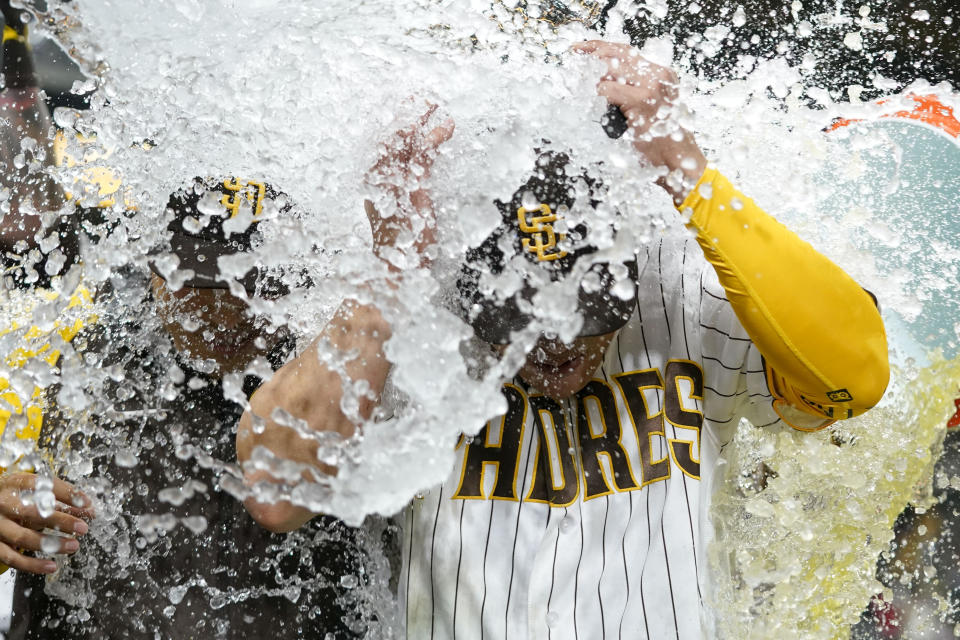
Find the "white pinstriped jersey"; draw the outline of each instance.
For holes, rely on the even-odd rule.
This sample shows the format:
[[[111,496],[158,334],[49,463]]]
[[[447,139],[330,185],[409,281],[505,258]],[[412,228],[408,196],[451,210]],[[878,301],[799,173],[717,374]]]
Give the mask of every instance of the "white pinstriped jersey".
[[[399,585],[409,639],[635,639],[700,638],[708,531],[707,505],[716,458],[743,415],[760,427],[777,422],[759,354],[731,308],[713,271],[692,236],[676,234],[653,246],[638,287],[638,308],[612,344],[595,378],[583,391],[559,403],[516,384],[503,387],[509,408],[504,417],[490,422],[477,436],[458,445],[459,460],[447,482],[414,501],[404,514],[403,570]]]

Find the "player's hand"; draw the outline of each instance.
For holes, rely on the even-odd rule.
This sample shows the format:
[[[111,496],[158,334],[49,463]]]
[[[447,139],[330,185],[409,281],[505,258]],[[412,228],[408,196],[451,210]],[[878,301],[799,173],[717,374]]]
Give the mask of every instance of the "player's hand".
[[[572,50],[598,57],[607,64],[607,72],[597,83],[597,92],[612,104],[618,106],[626,118],[632,134],[634,147],[654,166],[666,168],[669,173],[660,180],[660,184],[671,194],[678,205],[683,201],[704,172],[707,162],[692,134],[680,126],[673,114],[678,98],[678,77],[671,69],[653,63],[643,58],[637,49],[628,45],[594,40],[576,44]]]
[[[411,247],[422,265],[427,259],[427,248],[435,242],[435,221],[431,198],[422,183],[428,178],[439,147],[453,136],[454,123],[450,118],[428,131],[428,122],[438,108],[432,104],[415,124],[397,132],[383,144],[381,156],[367,176],[368,183],[392,195],[397,205],[396,211],[383,215],[369,200],[364,203],[373,236],[374,252],[394,269],[400,269],[404,262],[404,248]]]
[[[42,516],[35,504],[25,504],[24,499],[35,489],[37,476],[31,473],[16,473],[0,478],[0,562],[17,570],[38,574],[51,574],[57,569],[53,560],[30,557],[26,552],[44,551],[44,539],[53,536],[42,533],[45,528],[66,534],[60,538],[57,553],[72,554],[78,550],[79,543],[75,536],[87,534],[88,526],[84,520],[94,518],[90,499],[82,492],[69,483],[58,479],[53,479],[53,491],[56,501],[54,511],[46,517]]]

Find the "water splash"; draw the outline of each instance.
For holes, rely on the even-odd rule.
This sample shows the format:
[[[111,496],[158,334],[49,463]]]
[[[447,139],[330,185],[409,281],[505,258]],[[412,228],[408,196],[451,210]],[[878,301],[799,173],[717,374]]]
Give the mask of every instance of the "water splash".
[[[607,243],[601,256],[614,259],[675,220],[663,196],[650,188],[655,173],[639,164],[628,143],[597,135],[605,104],[594,93],[597,64],[568,52],[570,43],[594,35],[582,22],[560,26],[506,2],[330,1],[285,12],[262,0],[127,2],[52,6],[50,28],[85,64],[97,89],[89,113],[58,112],[57,123],[71,131],[97,135],[93,143],[68,135],[67,152],[86,161],[63,169],[59,177],[82,205],[100,205],[99,189],[76,189],[96,167],[110,168],[122,181],[122,191],[101,213],[113,232],[82,247],[85,277],[103,285],[128,267],[145,269],[147,253],[162,241],[167,194],[194,176],[243,174],[264,179],[284,191],[297,206],[293,217],[267,212],[263,246],[247,260],[278,269],[294,263],[321,287],[300,288],[276,303],[251,298],[251,309],[306,339],[314,335],[343,297],[357,294],[380,303],[395,332],[386,352],[394,367],[387,403],[393,418],[367,425],[355,439],[322,441],[323,461],[341,467],[338,477],[288,492],[259,490],[260,499],[289,499],[357,523],[369,512],[394,513],[417,492],[447,477],[457,435],[473,433],[504,407],[498,382],[515,371],[543,325],[572,336],[578,328],[576,315],[561,311],[533,326],[499,364],[469,339],[468,327],[447,308],[454,265],[496,225],[488,203],[509,196],[534,166],[536,147],[570,150],[576,163],[609,186],[598,216],[621,227],[618,243]],[[869,13],[805,12],[793,5],[782,56],[742,55],[732,79],[709,80],[696,72],[741,46],[741,31],[755,26],[743,7],[713,8],[718,18],[685,41],[651,38],[644,51],[656,61],[682,60],[681,91],[690,110],[683,114],[716,164],[760,203],[852,273],[908,324],[936,307],[938,294],[956,289],[955,249],[931,241],[911,254],[923,257],[922,272],[885,273],[881,264],[907,241],[873,196],[898,192],[908,178],[901,169],[903,142],[868,129],[858,135],[823,131],[837,118],[871,120],[908,106],[906,97],[880,105],[857,103],[865,87],[845,87],[850,104],[809,79],[819,60],[812,54],[790,58],[786,50],[829,30],[844,30],[847,48],[869,54],[878,24]],[[733,597],[716,602],[729,637],[830,637],[841,633],[873,592],[872,561],[887,539],[890,521],[930,467],[943,389],[921,398],[907,391],[905,374],[882,410],[817,436],[740,429],[725,483],[717,493],[720,591]],[[397,290],[386,284],[388,272],[369,252],[369,231],[360,203],[370,197],[389,215],[392,206],[364,182],[386,134],[417,119],[429,103],[442,105],[434,121],[451,116],[458,132],[440,153],[429,185],[438,205],[439,251],[434,272],[411,271]],[[110,370],[94,372],[65,344],[59,405],[78,414],[76,433],[88,435],[96,429],[81,417],[101,395]],[[120,548],[137,562],[137,535],[147,540],[181,526],[203,533],[202,523],[156,515],[143,520]],[[668,2],[623,3],[611,16],[608,34],[624,41],[620,27],[631,14],[657,25],[668,15]],[[204,462],[239,499],[251,495],[232,460],[207,455]],[[875,169],[882,178],[863,199],[841,200],[868,172],[861,159],[885,155],[894,166]],[[169,347],[156,344],[144,329],[114,337],[170,360]],[[762,462],[778,474],[760,491],[743,480]],[[69,477],[84,480],[90,464],[76,455],[58,462]],[[83,607],[91,606],[66,577],[51,592]],[[144,449],[117,445],[116,458],[134,469]],[[47,328],[63,309],[40,306],[30,321]],[[227,376],[222,393],[243,406],[242,380]],[[261,452],[253,461],[281,475],[299,475]],[[951,88],[916,85],[910,91],[931,93],[956,106]],[[347,392],[343,410],[356,417],[364,387]],[[141,390],[173,401],[184,378],[164,387]],[[188,483],[165,490],[171,506],[196,487]],[[336,370],[346,355],[326,346],[320,356]],[[162,267],[172,285],[185,277],[170,260]],[[833,491],[810,491],[823,477],[837,481]],[[54,381],[39,370],[24,373],[45,387]],[[937,327],[939,346],[955,349],[955,341]],[[258,594],[217,594],[217,604]],[[190,443],[178,443],[177,455],[199,455]],[[745,611],[760,621],[742,636]],[[222,263],[224,270],[241,273],[249,263]],[[95,537],[115,534],[109,516]],[[285,418],[288,428],[303,432],[300,421]],[[762,522],[766,537],[746,535]],[[881,475],[851,473],[863,465]],[[510,274],[490,286],[509,287]],[[857,241],[868,228],[871,243]],[[267,375],[262,362],[250,371]]]

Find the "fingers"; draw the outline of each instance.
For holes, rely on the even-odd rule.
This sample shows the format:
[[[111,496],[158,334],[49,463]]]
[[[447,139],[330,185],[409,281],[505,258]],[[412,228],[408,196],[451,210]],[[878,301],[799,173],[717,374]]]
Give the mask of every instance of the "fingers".
[[[94,517],[91,500],[80,490],[73,485],[58,478],[54,478],[54,485],[53,489],[55,497],[72,511],[74,510],[91,518]]]
[[[629,45],[594,40],[576,44],[572,47],[573,51],[592,55],[605,61],[608,67],[608,73],[603,78],[607,80],[619,80],[626,83],[639,86],[648,85],[665,85],[669,87],[677,84],[676,74],[670,69],[647,60],[642,57],[639,50]]]
[[[64,533],[70,534],[85,535],[89,529],[89,525],[81,518],[64,511],[55,510],[52,514],[46,517],[41,516],[35,505],[25,505],[21,504],[11,508],[7,504],[3,510],[5,518],[0,519],[0,522],[8,521],[34,530],[51,529]]]
[[[429,132],[425,138],[425,146],[431,149],[435,149],[450,139],[454,133],[455,125],[452,118],[448,118],[446,121]]]
[[[44,518],[40,517],[35,508],[31,506],[25,511],[21,524],[36,530],[46,528],[69,534],[84,535],[88,532],[89,528],[86,522],[82,519],[61,511],[56,511],[48,517]]]
[[[414,151],[416,147],[423,146],[421,141],[425,141],[429,138],[430,134],[424,136],[423,132],[430,119],[438,109],[438,105],[433,103],[428,103],[428,108],[425,113],[418,117],[417,122],[396,132],[396,139],[401,143],[399,146],[405,148],[407,152]],[[446,127],[446,123],[437,128]]]
[[[384,143],[382,154],[370,171],[368,178],[371,184],[398,188],[414,174],[420,180],[429,176],[436,149],[451,138],[455,128],[454,121],[449,118],[438,126],[425,133],[424,129],[428,121],[438,108],[436,104],[431,104],[427,110],[418,120],[416,124],[396,132],[392,138]]]
[[[84,509],[57,504],[56,510],[60,512],[65,513],[77,518],[84,520],[92,519],[96,515],[92,515],[92,509]]]
[[[54,511],[49,516],[42,516],[36,505],[31,503],[24,504],[23,492],[36,490],[36,475],[29,473],[19,473],[3,478],[0,494],[0,521],[5,519],[34,530],[40,530],[46,528],[55,529],[64,533],[84,535],[89,528],[84,519],[91,519],[95,515],[89,498],[81,491],[69,483],[55,478],[53,484],[54,497],[58,502]]]
[[[642,58],[639,51],[635,48],[628,45],[618,44],[601,41],[590,41],[573,46],[573,50],[582,53],[601,59],[606,63],[611,74],[620,75],[631,75],[638,79],[642,79],[646,74],[642,73],[643,69],[653,68],[658,66]]]
[[[79,543],[76,539],[69,537],[58,537],[42,534],[41,532],[23,527],[10,520],[1,520],[0,525],[0,541],[13,548],[28,551],[68,554],[75,553],[79,548]],[[51,539],[59,545],[52,552],[43,542]]]
[[[16,570],[37,574],[51,574],[55,572],[57,568],[54,561],[48,559],[34,558],[26,556],[16,551],[6,544],[0,542],[0,562]]]
[[[629,57],[639,57],[639,51],[635,48],[629,45],[609,42],[601,40],[590,40],[574,44],[571,48],[575,52],[587,54],[592,54],[602,57],[618,57],[625,60]]]
[[[438,105],[433,103],[428,102],[428,109],[418,120],[418,125],[421,129],[426,126],[429,120],[432,116],[438,109]]]
[[[657,114],[659,102],[649,91],[612,81],[601,81],[597,86],[597,91],[599,95],[607,99],[608,103],[621,107],[629,122],[634,125],[638,119],[651,119]]]

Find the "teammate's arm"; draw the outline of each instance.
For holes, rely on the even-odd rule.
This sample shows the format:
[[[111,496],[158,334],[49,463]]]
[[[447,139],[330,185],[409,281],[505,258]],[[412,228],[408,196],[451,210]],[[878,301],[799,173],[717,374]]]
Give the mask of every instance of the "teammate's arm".
[[[794,424],[780,406],[782,402],[827,421],[818,426],[863,413],[878,403],[888,384],[889,372],[886,336],[876,301],[844,271],[766,213],[714,169],[708,169],[681,207],[692,213],[689,227],[697,231],[697,239],[709,262],[714,266],[734,311],[764,357],[768,386],[776,401],[775,408],[788,423]]]
[[[382,347],[390,335],[390,326],[375,307],[350,301],[343,304],[322,334],[298,357],[278,370],[251,398],[249,410],[243,414],[238,426],[237,445],[238,460],[243,463],[250,461],[256,447],[263,447],[279,459],[301,464],[320,472],[335,475],[336,470],[320,462],[317,457],[318,444],[315,440],[302,437],[291,428],[280,425],[270,417],[275,408],[282,408],[296,418],[302,419],[313,431],[332,431],[349,438],[354,434],[355,425],[341,410],[343,380],[339,373],[320,363],[320,343],[326,343],[341,353],[355,352],[357,357],[345,364],[346,377],[351,383],[364,379],[377,399],[382,391],[389,369]],[[271,531],[284,532],[299,528],[316,514],[304,508],[287,502],[260,502],[248,497],[244,505],[257,522]],[[276,482],[270,471],[245,464],[245,481],[252,486],[264,481]],[[362,396],[359,413],[362,419],[368,420],[377,403]],[[262,429],[254,429],[253,414],[266,422]],[[315,479],[306,473],[304,479],[310,481]]]
[[[734,311],[765,359],[768,385],[775,400],[827,421],[851,417],[877,404],[890,378],[886,340],[880,313],[872,297],[845,272],[742,195],[717,170],[707,168],[707,162],[691,133],[676,125],[669,135],[651,136],[652,125],[669,117],[676,98],[677,77],[670,70],[643,60],[635,48],[592,40],[576,48],[608,61],[608,73],[598,82],[598,92],[623,110],[632,130],[635,147],[655,166],[667,169],[659,183],[669,192],[680,211],[689,216],[688,226],[696,231],[698,242],[716,271]]]
[[[274,408],[282,408],[296,418],[303,419],[312,431],[335,432],[346,438],[353,436],[357,424],[342,412],[343,384],[364,381],[371,393],[360,398],[359,418],[367,421],[378,404],[390,367],[382,347],[391,335],[391,329],[376,306],[349,300],[345,301],[322,333],[303,354],[280,369],[251,398],[251,410],[244,413],[238,426],[237,443],[238,459],[244,467],[245,480],[250,487],[262,482],[280,482],[268,469],[259,468],[250,461],[257,448],[263,447],[278,459],[305,465],[303,478],[308,481],[315,480],[314,473],[335,474],[337,470],[317,460],[318,443],[271,419]],[[453,134],[453,123],[449,120],[427,132],[426,125],[436,108],[432,106],[416,125],[398,132],[371,173],[372,182],[397,200],[398,212],[383,218],[371,202],[364,203],[371,226],[374,252],[384,260],[392,271],[398,271],[388,258],[397,251],[398,236],[414,233],[418,238],[413,248],[422,262],[426,261],[425,248],[433,242],[433,210],[429,195],[422,187],[406,192],[403,186],[427,178],[437,148]],[[249,497],[244,505],[258,523],[275,532],[292,531],[308,521],[316,514],[289,501],[261,502]],[[330,348],[341,354],[351,354],[352,359],[344,363],[344,376],[321,362],[321,351]],[[255,415],[262,424],[254,428]]]

